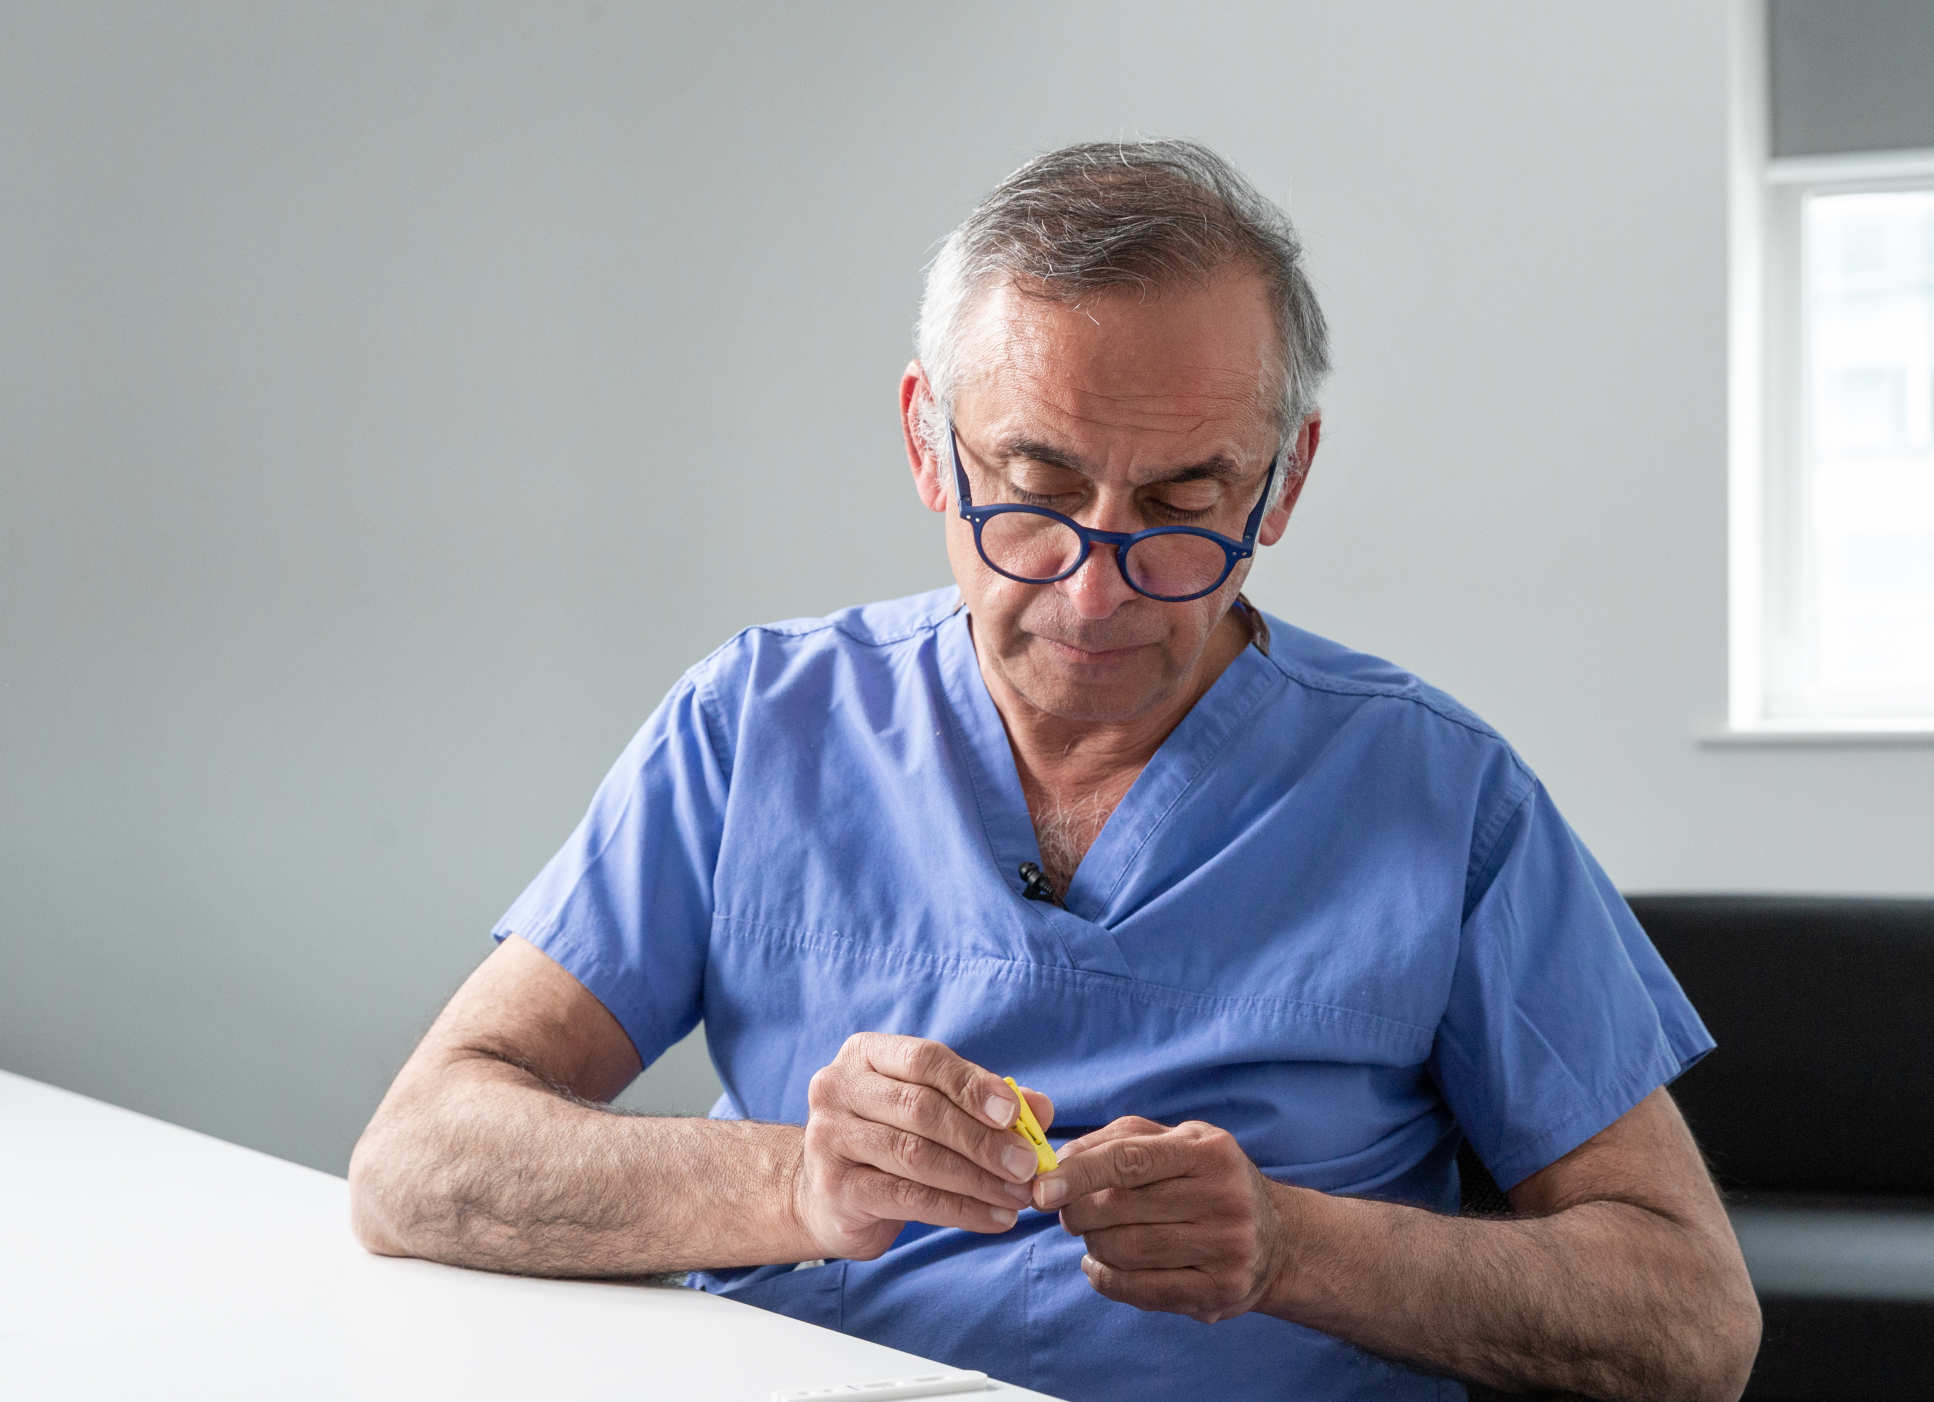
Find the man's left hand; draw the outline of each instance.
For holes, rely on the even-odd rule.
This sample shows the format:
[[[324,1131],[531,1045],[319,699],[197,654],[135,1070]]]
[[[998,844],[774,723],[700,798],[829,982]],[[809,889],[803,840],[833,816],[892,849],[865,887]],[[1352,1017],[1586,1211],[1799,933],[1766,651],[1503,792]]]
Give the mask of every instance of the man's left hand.
[[[1226,1131],[1196,1120],[1170,1127],[1139,1117],[1124,1117],[1062,1148],[1060,1169],[1036,1179],[1034,1201],[1044,1211],[1059,1206],[1063,1228],[1084,1238],[1088,1251],[1081,1264],[1093,1287],[1104,1296],[1141,1308],[1186,1314],[1203,1322],[1216,1322],[1254,1309],[1276,1278],[1285,1253],[1285,1225],[1271,1185]]]

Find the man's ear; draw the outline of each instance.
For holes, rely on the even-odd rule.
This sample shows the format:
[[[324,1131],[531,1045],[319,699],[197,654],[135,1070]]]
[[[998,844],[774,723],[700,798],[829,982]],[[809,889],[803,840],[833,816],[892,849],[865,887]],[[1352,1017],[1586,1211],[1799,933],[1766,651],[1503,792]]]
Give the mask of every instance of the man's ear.
[[[1266,514],[1258,532],[1258,544],[1272,547],[1285,533],[1289,519],[1307,479],[1321,435],[1321,414],[1317,411],[1304,420],[1296,438],[1294,452],[1300,471],[1289,483],[1277,505]]]
[[[927,443],[920,424],[921,412],[933,400],[932,391],[920,362],[916,358],[906,366],[900,388],[900,411],[906,452],[918,494],[923,504],[931,511],[944,513],[951,509],[938,459]]]

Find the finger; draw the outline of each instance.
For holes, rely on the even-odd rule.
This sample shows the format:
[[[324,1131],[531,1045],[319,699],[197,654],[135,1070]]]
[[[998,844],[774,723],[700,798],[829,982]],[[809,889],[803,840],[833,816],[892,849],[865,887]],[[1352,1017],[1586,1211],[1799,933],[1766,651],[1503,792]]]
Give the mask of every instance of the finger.
[[[1186,1178],[1173,1178],[1135,1189],[1106,1189],[1067,1201],[1060,1208],[1061,1225],[1072,1234],[1081,1235],[1110,1228],[1135,1225],[1196,1222],[1202,1220],[1206,1205],[1199,1183]]]
[[[874,1216],[889,1220],[912,1221],[982,1233],[1002,1233],[1014,1225],[1019,1213],[1012,1207],[994,1205],[867,1167],[855,1167],[846,1182],[847,1199]]]
[[[1185,1224],[1166,1223],[1111,1227],[1082,1233],[1088,1255],[1103,1264],[1124,1271],[1178,1269],[1212,1264],[1220,1242],[1219,1235]]]
[[[855,1038],[868,1066],[893,1079],[934,1087],[970,1116],[1001,1130],[1014,1124],[1018,1108],[1012,1092],[1001,1078],[959,1056],[943,1044],[929,1039],[898,1035],[870,1033]]]
[[[845,1109],[860,1120],[875,1123],[927,1140],[990,1174],[1016,1184],[1029,1182],[1039,1170],[1033,1150],[1014,1132],[993,1129],[973,1118],[939,1090],[931,1086],[874,1073],[855,1078],[847,1092]]]
[[[1169,1127],[1140,1116],[1124,1116],[1065,1144],[1059,1152],[1064,1156],[1080,1152],[1095,1145],[1138,1134],[1155,1134],[1163,1132]]]
[[[1035,1180],[1034,1202],[1045,1211],[1088,1194],[1110,1188],[1137,1188],[1187,1173],[1192,1161],[1187,1143],[1172,1134],[1136,1134],[1092,1143],[1105,1131],[1097,1131],[1076,1155],[1065,1158],[1057,1169]]]
[[[1123,1270],[1099,1261],[1092,1256],[1083,1256],[1081,1266],[1093,1288],[1108,1298],[1146,1310],[1187,1314],[1204,1319],[1216,1317],[1209,1306],[1216,1294],[1215,1283],[1201,1270],[1193,1268],[1142,1270]]]
[[[1016,1208],[1028,1205],[1032,1191],[1026,1183],[1001,1178],[944,1145],[912,1131],[858,1117],[848,1122],[839,1134],[834,1152],[849,1162],[868,1165],[891,1176],[1002,1208]],[[1032,1154],[1023,1147],[1029,1158],[1029,1172],[1033,1169]]]

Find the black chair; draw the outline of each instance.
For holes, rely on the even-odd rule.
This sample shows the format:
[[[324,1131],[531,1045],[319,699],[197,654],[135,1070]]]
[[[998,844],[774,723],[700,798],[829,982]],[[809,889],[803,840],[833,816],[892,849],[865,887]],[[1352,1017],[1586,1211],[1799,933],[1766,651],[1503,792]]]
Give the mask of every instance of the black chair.
[[[1769,1402],[1894,1401],[1934,1396],[1934,899],[1683,895],[1630,897],[1631,907],[1711,1030],[1720,1048],[1677,1082],[1673,1090],[1723,1192],[1763,1309],[1763,1343],[1746,1398]]]
[[[1713,1033],[1720,1049],[1674,1084],[1673,1092],[1721,1187],[1762,1307],[1764,1340],[1745,1398],[1760,1402],[1923,1402],[1934,1397],[1934,900],[1771,896],[1631,896],[1629,904]],[[1509,1213],[1508,1203],[1467,1144],[1459,1154],[1464,1212],[1480,1215]],[[1506,1402],[1507,1395],[1471,1386],[1473,1402]]]

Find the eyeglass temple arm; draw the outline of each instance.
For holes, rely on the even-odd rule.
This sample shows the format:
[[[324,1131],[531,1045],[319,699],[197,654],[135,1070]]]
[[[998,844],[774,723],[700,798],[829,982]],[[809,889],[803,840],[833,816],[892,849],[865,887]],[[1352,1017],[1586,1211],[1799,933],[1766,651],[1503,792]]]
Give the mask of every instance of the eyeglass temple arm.
[[[1264,490],[1253,509],[1245,525],[1243,538],[1246,544],[1253,546],[1253,540],[1259,529],[1261,520],[1274,493],[1274,485],[1282,463],[1283,453],[1279,450],[1278,454],[1273,458],[1266,478]]]
[[[948,422],[953,472],[955,477],[958,506],[964,509],[972,505],[970,492],[961,462],[957,439],[957,433],[950,416]]]

